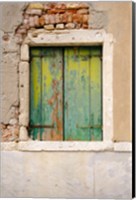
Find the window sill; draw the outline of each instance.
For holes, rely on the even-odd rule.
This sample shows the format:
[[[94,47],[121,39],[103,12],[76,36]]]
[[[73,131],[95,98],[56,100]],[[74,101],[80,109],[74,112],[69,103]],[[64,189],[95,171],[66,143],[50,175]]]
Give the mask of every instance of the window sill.
[[[120,142],[114,143],[109,141],[99,142],[79,142],[75,141],[71,142],[72,141],[68,142],[67,141],[63,142],[41,141],[28,141],[24,142],[18,142],[20,143],[12,142],[5,142],[1,143],[1,151],[17,151],[15,150],[22,151],[33,151],[37,152],[46,151],[82,151],[86,152],[93,151],[99,152],[97,151],[110,151],[127,152],[131,152],[132,150],[132,143],[130,142]]]

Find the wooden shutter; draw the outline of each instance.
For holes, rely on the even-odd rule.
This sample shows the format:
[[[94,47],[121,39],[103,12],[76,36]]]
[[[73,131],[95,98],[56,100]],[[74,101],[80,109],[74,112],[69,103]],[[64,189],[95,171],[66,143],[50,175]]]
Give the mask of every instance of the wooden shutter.
[[[31,61],[30,84],[30,133],[33,139],[50,140],[62,140],[63,125],[62,120],[62,106],[63,102],[62,97],[62,72],[63,74],[62,65],[62,48],[47,48],[31,48]]]
[[[101,140],[102,138],[102,82],[101,75],[102,77],[101,62],[101,48],[99,47],[69,47],[65,49],[64,59],[65,63],[64,66],[65,72],[64,77],[65,75],[65,96],[64,94],[65,102],[64,106],[65,114],[65,140]]]

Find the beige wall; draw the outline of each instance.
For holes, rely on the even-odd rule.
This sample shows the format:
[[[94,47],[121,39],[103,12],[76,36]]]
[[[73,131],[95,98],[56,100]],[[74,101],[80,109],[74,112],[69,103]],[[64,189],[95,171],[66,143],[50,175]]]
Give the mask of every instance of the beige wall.
[[[95,12],[99,13],[98,22],[99,20],[98,26],[104,28],[107,32],[112,33],[115,40],[114,46],[113,67],[113,101],[114,129],[114,141],[130,141],[132,137],[131,122],[132,124],[131,117],[132,113],[131,104],[131,90],[132,92],[131,85],[132,78],[131,76],[132,64],[132,60],[131,58],[132,54],[131,50],[132,50],[132,13],[131,11],[132,7],[132,2],[93,2],[91,4]],[[94,24],[93,23],[90,16],[90,25]],[[92,18],[93,20],[93,15]],[[95,22],[96,18],[94,21]]]

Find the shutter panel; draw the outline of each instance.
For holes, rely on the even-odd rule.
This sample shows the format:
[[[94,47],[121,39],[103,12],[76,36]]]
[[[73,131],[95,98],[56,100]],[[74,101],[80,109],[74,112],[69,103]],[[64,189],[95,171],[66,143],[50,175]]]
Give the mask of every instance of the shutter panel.
[[[94,128],[91,128],[91,140],[102,140],[102,78],[101,53],[101,48],[99,47],[94,47],[91,49],[90,66],[90,125]]]
[[[62,65],[62,49],[58,48],[39,48],[38,52],[37,48],[33,48],[31,52],[33,52],[32,56],[31,71],[31,98],[30,121],[31,133],[34,137],[34,139],[51,140],[62,140],[63,123],[62,122],[62,103],[63,105],[62,96],[62,72],[63,74]],[[37,106],[34,106],[34,102],[36,101],[37,103],[37,99],[38,97],[38,102]],[[40,139],[38,134],[40,129]],[[39,127],[38,128],[35,126],[39,125]],[[34,118],[35,120],[32,119]]]
[[[40,116],[41,110],[41,75],[41,60],[39,56],[41,51],[36,49],[31,51],[31,56],[30,77],[30,102],[30,124],[32,127],[35,126],[39,126],[41,123],[41,114]],[[30,133],[33,139],[35,139],[39,138],[41,133],[41,129],[39,128],[31,128],[30,131]]]
[[[65,50],[65,67],[64,65],[65,71],[65,139],[68,140],[90,140],[90,129],[88,128],[81,128],[82,124],[84,126],[88,126],[89,124],[89,66],[88,49],[84,48],[75,48],[71,47],[66,49]]]
[[[78,47],[76,48],[70,47],[65,50],[64,58],[65,64],[64,66],[65,70],[65,103],[64,107],[65,115],[65,140],[87,140],[85,141],[94,140],[101,140],[102,136],[102,131],[101,127],[102,123],[102,104],[101,81],[101,51],[99,47]]]

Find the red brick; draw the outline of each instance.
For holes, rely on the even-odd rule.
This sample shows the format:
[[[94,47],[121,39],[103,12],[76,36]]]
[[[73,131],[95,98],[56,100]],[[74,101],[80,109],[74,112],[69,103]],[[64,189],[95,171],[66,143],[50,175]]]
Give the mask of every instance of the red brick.
[[[87,29],[88,29],[88,24],[82,24],[82,28]]]
[[[72,9],[68,9],[67,12],[69,14],[73,14],[77,13],[77,10]]]
[[[74,14],[72,18],[74,19],[71,21],[78,23],[82,23],[82,20],[83,16],[78,14]]]
[[[42,26],[45,24],[45,20],[43,16],[39,18],[39,25]]]
[[[57,13],[55,16],[55,23],[60,23],[61,22],[60,17],[59,13],[58,15]]]
[[[72,15],[71,14],[67,14],[68,18],[67,17],[67,22],[70,23],[72,22]]]
[[[88,14],[89,12],[89,10],[87,9],[80,9],[76,12],[79,14]]]
[[[55,8],[58,9],[65,10],[66,9],[66,5],[62,3],[57,3],[59,4],[56,4]]]
[[[83,15],[83,23],[88,23],[89,17],[89,15],[85,15],[87,14]]]
[[[44,4],[43,9],[46,11],[50,9],[50,6],[48,4]]]

